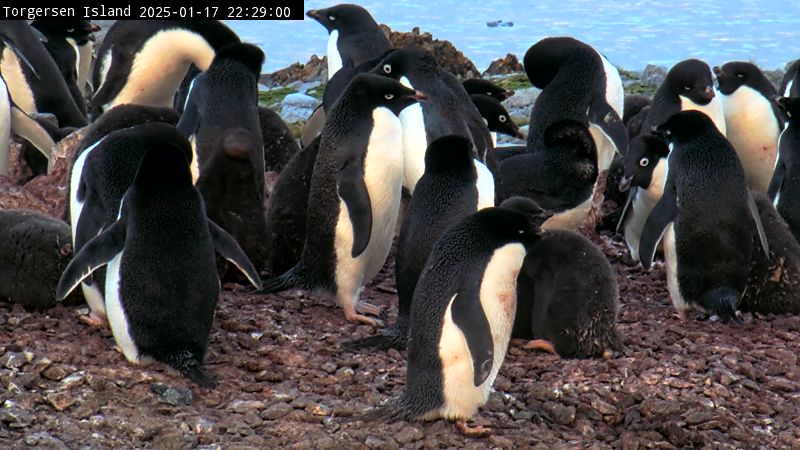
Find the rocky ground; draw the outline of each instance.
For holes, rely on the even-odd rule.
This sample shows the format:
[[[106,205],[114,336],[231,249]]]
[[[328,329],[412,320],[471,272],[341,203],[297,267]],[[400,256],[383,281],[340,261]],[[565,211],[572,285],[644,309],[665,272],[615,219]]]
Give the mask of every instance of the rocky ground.
[[[87,449],[91,448],[224,449],[265,448],[618,448],[797,448],[800,442],[800,317],[764,317],[745,315],[742,325],[723,324],[696,317],[681,323],[669,302],[662,269],[646,274],[622,264],[623,244],[601,235],[599,242],[618,272],[622,304],[619,324],[626,350],[609,360],[565,360],[512,347],[495,383],[495,391],[477,419],[494,429],[487,438],[463,438],[450,422],[414,423],[360,423],[346,420],[402,392],[405,378],[405,356],[397,351],[357,353],[344,349],[341,342],[375,332],[375,328],[345,322],[342,311],[326,299],[298,292],[256,297],[229,285],[222,296],[212,332],[206,366],[220,384],[214,391],[201,389],[160,365],[143,368],[132,366],[116,350],[109,330],[89,327],[77,319],[86,309],[81,305],[60,305],[46,312],[29,312],[16,305],[0,304],[0,405],[0,442],[4,448]],[[364,293],[364,297],[396,313],[391,261]]]

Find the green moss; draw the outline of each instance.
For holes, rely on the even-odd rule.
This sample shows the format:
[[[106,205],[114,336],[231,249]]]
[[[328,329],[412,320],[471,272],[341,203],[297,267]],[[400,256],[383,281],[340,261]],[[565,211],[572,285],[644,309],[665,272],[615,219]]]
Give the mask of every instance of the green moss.
[[[296,90],[290,88],[284,87],[278,88],[266,91],[259,91],[258,95],[259,101],[259,105],[263,106],[272,107],[278,104],[288,95],[297,92]]]
[[[624,92],[627,94],[636,94],[654,96],[656,89],[652,86],[637,82],[624,86]]]
[[[511,116],[512,121],[516,124],[521,127],[522,126],[529,125],[529,118],[527,117]]]
[[[302,121],[296,121],[298,122],[285,123],[295,139],[300,139],[302,131],[305,126],[306,122]]]
[[[638,73],[631,71],[618,67],[617,67],[620,77],[624,80],[636,80],[640,78],[640,76]]]
[[[318,100],[322,101],[325,86],[323,85],[318,85],[306,91],[306,94],[317,99]]]
[[[513,90],[515,91],[520,89],[531,88],[532,86],[525,73],[518,73],[506,77],[490,80],[493,82],[503,88],[507,90]]]

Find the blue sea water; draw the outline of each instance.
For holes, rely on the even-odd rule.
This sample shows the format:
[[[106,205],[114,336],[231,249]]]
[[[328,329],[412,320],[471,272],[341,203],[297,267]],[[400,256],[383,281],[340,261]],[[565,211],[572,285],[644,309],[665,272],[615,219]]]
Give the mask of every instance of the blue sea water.
[[[512,52],[521,57],[532,44],[547,36],[573,36],[594,46],[616,65],[631,70],[638,70],[651,63],[668,67],[686,58],[697,57],[715,66],[733,60],[751,61],[766,69],[783,68],[786,63],[800,56],[800,1],[769,2],[760,0],[653,0],[649,1],[583,0],[486,0],[479,2],[456,0],[413,1],[396,0],[392,1],[355,1],[369,10],[379,23],[387,23],[393,30],[409,31],[416,26],[433,34],[434,38],[449,40],[483,71],[491,61]],[[312,54],[324,56],[328,32],[314,20],[307,18],[302,21],[228,21],[229,25],[246,41],[259,45],[268,55],[263,70],[266,74],[295,62],[306,62]],[[305,0],[305,10],[331,6],[337,2]],[[487,27],[487,21],[513,22],[513,27]]]

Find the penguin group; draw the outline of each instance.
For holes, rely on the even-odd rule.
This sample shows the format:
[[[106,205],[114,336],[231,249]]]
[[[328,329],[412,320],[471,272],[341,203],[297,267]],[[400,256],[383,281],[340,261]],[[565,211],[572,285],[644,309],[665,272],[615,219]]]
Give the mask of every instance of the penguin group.
[[[116,21],[96,50],[93,35],[99,28],[87,21],[3,21],[0,27],[0,173],[6,176],[11,135],[31,145],[29,164],[37,175],[50,172],[55,144],[76,129],[80,137],[68,154],[64,218],[17,210],[1,211],[0,296],[36,309],[82,294],[91,314],[80,318],[90,326],[109,328],[124,357],[133,364],[162,363],[206,389],[217,384],[203,364],[223,281],[268,303],[277,292],[298,289],[326,294],[342,309],[346,320],[375,327],[376,334],[341,343],[342,352],[405,350],[407,368],[404,394],[351,420],[453,420],[466,435],[485,435],[487,428],[466,424],[487,401],[511,344],[568,358],[612,358],[626,349],[617,325],[620,303],[617,275],[603,249],[603,214],[613,217],[634,263],[649,271],[660,248],[669,296],[681,320],[693,309],[735,323],[741,312],[800,314],[800,205],[800,173],[800,102],[797,63],[788,71],[780,93],[754,64],[734,61],[715,68],[696,58],[676,63],[653,97],[625,97],[619,72],[599,50],[572,37],[548,37],[532,44],[523,59],[526,76],[539,92],[524,133],[502,103],[515,94],[484,79],[458,80],[428,49],[394,47],[370,13],[360,5],[342,4],[306,13],[327,30],[328,79],[320,106],[309,118],[298,144],[276,112],[258,105],[258,84],[265,53],[218,21]],[[364,288],[384,269],[394,247],[398,316],[384,328],[387,312],[364,297]],[[519,140],[514,149],[498,146],[497,132]],[[270,193],[265,171],[281,172]],[[622,199],[609,211],[609,192]],[[19,289],[35,277],[35,289]]]

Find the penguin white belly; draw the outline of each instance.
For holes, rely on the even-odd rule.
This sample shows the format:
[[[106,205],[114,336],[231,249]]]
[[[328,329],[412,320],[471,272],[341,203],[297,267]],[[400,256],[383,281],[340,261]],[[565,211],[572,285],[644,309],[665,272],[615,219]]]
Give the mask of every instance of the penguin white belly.
[[[72,38],[68,37],[65,39],[67,43],[72,49],[75,54],[75,62],[76,80],[77,82],[77,75],[80,69],[80,51],[78,47],[77,42]]]
[[[478,200],[477,211],[488,207],[493,207],[495,204],[495,185],[492,173],[481,161],[473,159],[477,175],[477,180]]]
[[[115,341],[122,351],[128,361],[135,364],[143,363],[140,353],[130,333],[127,315],[122,304],[122,299],[120,293],[120,266],[124,251],[118,254],[108,263],[106,275],[105,295],[107,304],[108,318],[109,322]]]
[[[766,192],[770,182],[777,157],[777,142],[781,131],[770,104],[760,93],[747,86],[742,86],[729,96],[721,94],[726,123],[727,137],[733,146],[742,163],[745,173],[748,189]]]
[[[582,225],[592,207],[593,194],[581,203],[573,208],[557,213],[548,219],[542,224],[541,229],[546,230],[564,229],[574,231]]]
[[[85,44],[78,46],[78,53],[79,57],[77,65],[77,83],[80,92],[85,96],[87,92],[87,84],[91,68],[93,49],[93,42],[90,40]]]
[[[0,175],[4,176],[8,175],[8,165],[10,145],[11,123],[11,104],[7,87],[1,75],[0,77]]]
[[[615,154],[619,152],[613,140],[598,126],[590,123],[589,130],[595,144],[597,152],[597,160],[598,172],[608,170],[614,158]]]
[[[38,112],[35,101],[35,98],[30,86],[23,73],[21,66],[21,62],[10,48],[6,47],[3,51],[0,61],[0,72],[6,84],[12,100],[17,107],[28,114],[34,114]]]
[[[491,131],[490,134],[493,148],[496,148],[497,146],[497,132]]]
[[[113,58],[113,45],[105,54],[100,62],[100,71],[98,83],[98,86],[93,86],[94,89],[97,90],[104,84],[111,66]]]
[[[472,358],[463,332],[452,320],[452,304],[457,295],[452,297],[445,313],[439,347],[439,355],[442,365],[444,404],[434,415],[452,419],[466,419],[473,415],[480,406],[486,403],[492,390],[492,386],[505,357],[513,325],[516,308],[516,279],[526,254],[524,246],[517,243],[506,245],[494,251],[484,271],[480,288],[480,303],[490,327],[493,349],[492,370],[480,386],[474,386],[474,370]]]
[[[328,80],[330,80],[336,72],[342,68],[343,64],[341,56],[338,50],[338,40],[339,34],[338,30],[333,30],[329,35],[327,46]]]
[[[624,236],[632,257],[634,261],[640,261],[639,250],[639,245],[644,226],[652,210],[660,199],[663,193],[664,184],[666,179],[666,160],[663,158],[658,161],[656,166],[653,171],[651,182],[648,189],[639,189],[636,196],[631,205],[631,211],[627,216],[624,225]]]
[[[678,278],[678,258],[676,248],[676,240],[674,228],[674,224],[670,224],[667,228],[663,236],[663,241],[664,253],[667,277],[667,286],[670,297],[673,304],[681,317],[692,308],[685,300],[681,293]]]
[[[190,169],[192,177],[193,184],[197,185],[196,184],[199,177],[200,168],[199,167],[199,160],[197,151],[196,136],[197,135],[193,134],[188,139],[191,146],[192,152],[192,160],[190,164]]]
[[[70,179],[70,222],[72,233],[73,246],[74,246],[78,220],[82,211],[84,202],[77,199],[77,193],[86,159],[89,155],[105,138],[105,136],[81,153],[74,163]],[[81,283],[81,288],[85,299],[92,312],[101,318],[106,316],[106,310],[104,297],[97,283],[91,284]],[[99,268],[98,272],[105,269]]]
[[[216,52],[201,35],[186,30],[172,29],[158,32],[145,42],[142,48],[135,55],[124,87],[111,101],[103,106],[106,110],[118,104],[132,103],[144,105],[172,107],[174,96],[191,63],[193,63],[202,71],[208,68]]]
[[[606,99],[609,104],[622,119],[624,110],[624,98],[625,94],[623,88],[622,81],[618,69],[611,64],[603,55],[600,55],[603,64],[606,77]]]
[[[789,81],[783,93],[784,98],[785,97],[789,97],[790,95],[794,80],[793,79]]]
[[[701,111],[710,117],[718,129],[723,135],[727,135],[727,129],[721,100],[718,93],[707,105],[700,105],[688,98],[683,96],[679,96],[681,104],[681,111],[694,110]]]
[[[424,159],[427,146],[427,139],[424,122],[422,107],[418,104],[414,104],[404,109],[399,115],[402,126],[402,144],[404,163],[404,185],[412,194],[416,184],[424,173],[425,167]]]
[[[355,258],[352,258],[353,230],[346,204],[339,198],[339,213],[336,227],[334,248],[336,259],[336,269],[335,278],[337,299],[343,307],[349,302],[356,302],[364,283],[370,280],[380,271],[389,253],[399,212],[403,174],[403,159],[401,151],[402,128],[398,119],[391,111],[385,108],[377,108],[373,113],[374,124],[364,161],[364,176],[372,211],[372,228],[369,242],[363,252]]]

